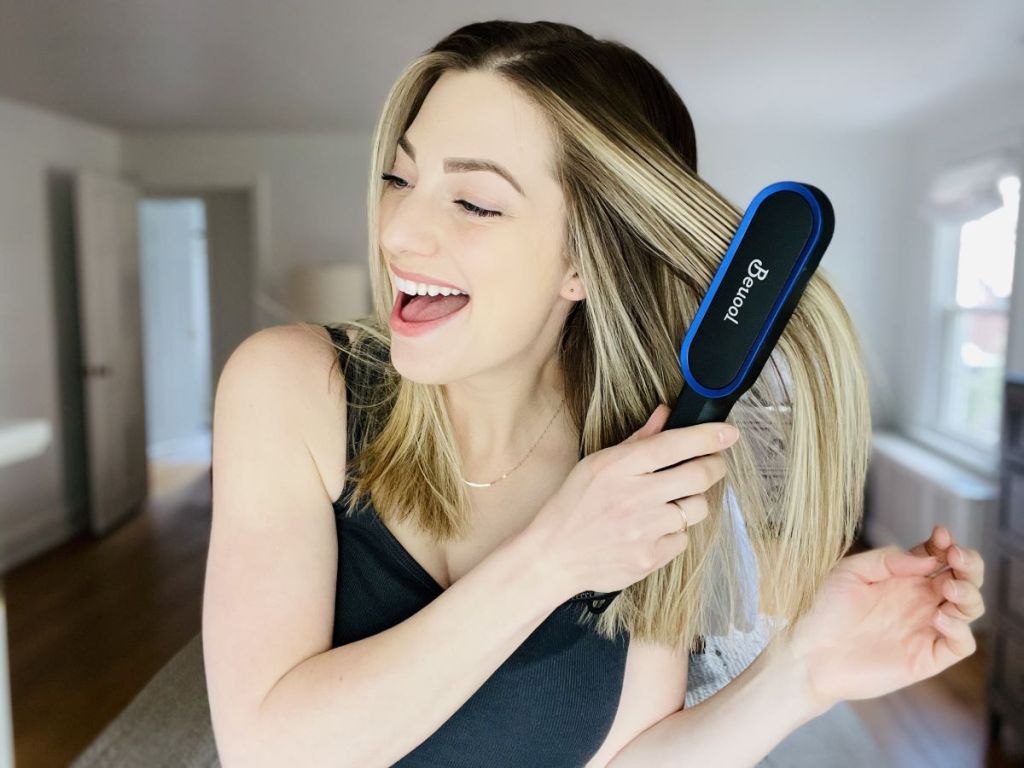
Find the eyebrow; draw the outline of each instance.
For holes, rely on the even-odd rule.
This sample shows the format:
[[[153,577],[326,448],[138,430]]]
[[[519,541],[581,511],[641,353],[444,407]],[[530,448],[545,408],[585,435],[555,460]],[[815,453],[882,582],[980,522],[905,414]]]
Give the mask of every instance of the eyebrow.
[[[447,173],[452,173],[478,171],[489,171],[497,174],[507,181],[525,198],[525,193],[520,185],[508,170],[491,160],[470,158],[449,158],[444,159],[443,169]],[[404,134],[397,140],[400,147],[415,161],[415,150]]]

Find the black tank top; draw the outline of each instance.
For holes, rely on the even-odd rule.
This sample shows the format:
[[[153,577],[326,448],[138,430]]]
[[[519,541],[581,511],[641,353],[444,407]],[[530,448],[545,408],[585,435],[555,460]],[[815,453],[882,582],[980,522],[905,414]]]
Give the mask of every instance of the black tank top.
[[[602,745],[614,719],[620,697],[629,642],[628,632],[611,642],[577,621],[580,604],[567,602],[556,608],[444,724],[394,765],[410,768],[567,768],[584,766]],[[371,503],[365,499],[350,518],[343,511],[353,488],[348,480],[334,505],[339,552],[332,648],[382,632],[416,614],[445,590],[413,557],[381,521]],[[358,445],[361,429],[358,409],[348,408],[348,446]],[[341,328],[324,325],[334,340],[345,346],[350,341]],[[342,367],[359,363],[339,352]],[[355,397],[350,378],[346,377],[347,397]]]

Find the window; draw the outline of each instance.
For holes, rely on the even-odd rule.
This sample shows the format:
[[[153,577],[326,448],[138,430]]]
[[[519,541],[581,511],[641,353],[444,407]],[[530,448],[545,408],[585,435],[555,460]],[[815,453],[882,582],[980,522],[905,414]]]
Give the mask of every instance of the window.
[[[934,429],[982,451],[996,450],[999,441],[1010,308],[1021,185],[1020,176],[1013,169],[994,174],[989,167],[986,183],[979,183],[976,169],[973,182],[965,185],[963,174],[956,185],[946,184],[946,190],[958,188],[961,194],[948,195],[936,234],[940,272],[942,319],[939,340],[939,374],[936,381]]]

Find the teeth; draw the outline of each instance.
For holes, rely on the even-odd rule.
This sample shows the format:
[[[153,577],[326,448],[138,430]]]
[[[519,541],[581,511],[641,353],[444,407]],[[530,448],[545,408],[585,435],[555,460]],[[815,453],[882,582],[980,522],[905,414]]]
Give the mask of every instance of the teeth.
[[[457,289],[453,289],[424,283],[417,283],[394,276],[395,283],[402,292],[412,295],[426,295],[435,296],[439,294],[444,295],[463,295],[464,292]]]

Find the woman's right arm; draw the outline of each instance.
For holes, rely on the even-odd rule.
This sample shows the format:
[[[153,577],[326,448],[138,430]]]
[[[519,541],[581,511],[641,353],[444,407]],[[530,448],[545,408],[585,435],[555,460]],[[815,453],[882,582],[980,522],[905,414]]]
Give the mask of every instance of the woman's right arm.
[[[319,343],[305,328],[274,326],[251,335],[232,353],[217,383],[213,428],[213,514],[203,601],[203,647],[210,709],[218,752],[224,766],[389,766],[427,739],[466,701],[573,590],[555,581],[528,530],[510,539],[418,613],[382,633],[331,649],[338,551],[333,508],[321,477],[335,467],[318,468],[311,448],[314,424],[328,413],[340,412],[337,427],[345,435],[345,408],[329,405],[345,389],[341,372],[332,373],[330,391],[312,370],[327,371],[335,353],[325,338]]]

